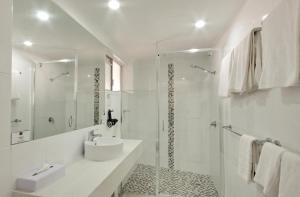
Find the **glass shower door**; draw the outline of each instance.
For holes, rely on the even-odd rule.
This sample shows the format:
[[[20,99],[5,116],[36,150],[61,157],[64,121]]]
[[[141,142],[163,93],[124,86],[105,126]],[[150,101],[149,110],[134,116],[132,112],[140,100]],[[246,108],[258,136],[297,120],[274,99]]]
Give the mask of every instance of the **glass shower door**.
[[[212,169],[214,164],[211,159],[211,150],[210,146],[211,130],[210,123],[217,118],[214,112],[215,100],[213,99],[214,89],[214,79],[213,62],[211,52],[203,52],[199,53],[180,53],[160,54],[159,79],[159,104],[160,121],[159,142],[160,150],[159,154],[160,166],[158,166],[159,172],[159,193],[172,196],[214,196],[218,196],[216,189],[212,180]]]
[[[153,57],[147,60],[139,62],[136,62],[133,68],[133,72],[134,86],[127,89],[124,88],[122,92],[122,138],[129,139],[138,139],[143,140],[143,152],[135,167],[130,174],[130,176],[123,183],[123,197],[142,196],[155,196],[157,183],[156,169],[157,155],[156,149],[157,145],[158,121],[157,117],[158,113],[157,107],[156,74],[155,58]]]

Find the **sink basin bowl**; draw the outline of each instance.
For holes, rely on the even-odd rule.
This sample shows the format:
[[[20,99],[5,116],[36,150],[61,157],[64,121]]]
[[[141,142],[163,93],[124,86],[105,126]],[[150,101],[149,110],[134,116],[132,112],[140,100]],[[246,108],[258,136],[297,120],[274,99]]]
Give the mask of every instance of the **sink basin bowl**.
[[[113,159],[118,157],[122,154],[123,148],[123,142],[122,140],[117,138],[104,137],[101,137],[97,138],[93,141],[85,141],[85,158],[89,160],[96,161],[105,161]]]

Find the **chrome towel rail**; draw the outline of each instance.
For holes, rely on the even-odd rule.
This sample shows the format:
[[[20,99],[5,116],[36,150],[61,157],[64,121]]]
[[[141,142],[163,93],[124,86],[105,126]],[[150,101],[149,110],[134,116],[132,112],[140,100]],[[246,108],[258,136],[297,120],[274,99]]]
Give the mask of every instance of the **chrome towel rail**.
[[[263,145],[264,143],[269,142],[274,144],[278,146],[282,146],[281,145],[280,141],[271,139],[272,138],[267,138],[264,140],[256,140],[255,143]],[[242,134],[234,130],[233,129],[232,125],[225,125],[227,126],[223,126],[222,128],[228,131],[229,131],[234,134],[240,137],[242,136]]]

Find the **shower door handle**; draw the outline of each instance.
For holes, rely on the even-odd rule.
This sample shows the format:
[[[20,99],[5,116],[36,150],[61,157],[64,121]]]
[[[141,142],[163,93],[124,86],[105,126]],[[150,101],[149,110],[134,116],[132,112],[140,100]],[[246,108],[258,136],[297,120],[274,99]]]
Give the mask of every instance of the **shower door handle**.
[[[164,120],[162,120],[162,131],[164,132],[165,131],[165,127]]]

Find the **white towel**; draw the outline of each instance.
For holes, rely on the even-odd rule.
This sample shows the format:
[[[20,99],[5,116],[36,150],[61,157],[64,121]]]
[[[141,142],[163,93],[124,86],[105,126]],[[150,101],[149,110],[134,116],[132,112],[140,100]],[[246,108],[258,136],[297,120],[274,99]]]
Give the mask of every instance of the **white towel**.
[[[234,93],[238,93],[243,94],[241,93],[251,92],[258,89],[258,80],[260,79],[261,67],[261,34],[260,32],[261,28],[254,28],[242,41],[234,50],[234,54],[233,61],[232,70],[230,78],[230,92]]]
[[[229,95],[229,83],[231,68],[232,64],[233,54],[234,53],[230,52],[223,58],[220,70],[219,87],[218,93],[220,97],[228,97]]]
[[[264,194],[268,197],[278,197],[280,171],[280,167],[282,155],[285,150],[282,148],[278,146],[271,143],[265,143],[262,149],[261,156],[260,156],[258,165],[254,179],[254,180],[262,190],[263,194]]]
[[[250,61],[248,74],[246,91],[248,92],[252,92],[258,89],[260,79],[262,70],[262,47],[261,32],[261,28],[256,28],[252,30],[251,35],[250,57]]]
[[[256,151],[255,153],[254,148],[253,146],[256,144],[254,143],[255,139],[254,137],[246,135],[244,135],[240,138],[239,147],[238,167],[238,174],[245,182],[250,183],[252,180],[254,176],[254,169],[255,161],[252,160],[255,158]]]
[[[300,186],[299,182],[300,178],[300,157],[292,153],[287,152],[283,154],[281,166],[280,186],[279,187],[279,197],[299,197],[300,195]]]
[[[250,50],[249,52],[250,46],[250,34],[248,34],[243,40],[234,50],[234,54],[232,66],[232,70],[230,78],[230,92],[235,93],[242,93],[246,91],[246,84],[248,71],[250,59]]]
[[[263,23],[262,37],[263,55],[263,68],[259,88],[262,89],[278,87],[285,87],[297,85],[299,81],[300,69],[300,0],[282,0],[269,15],[267,19]]]

